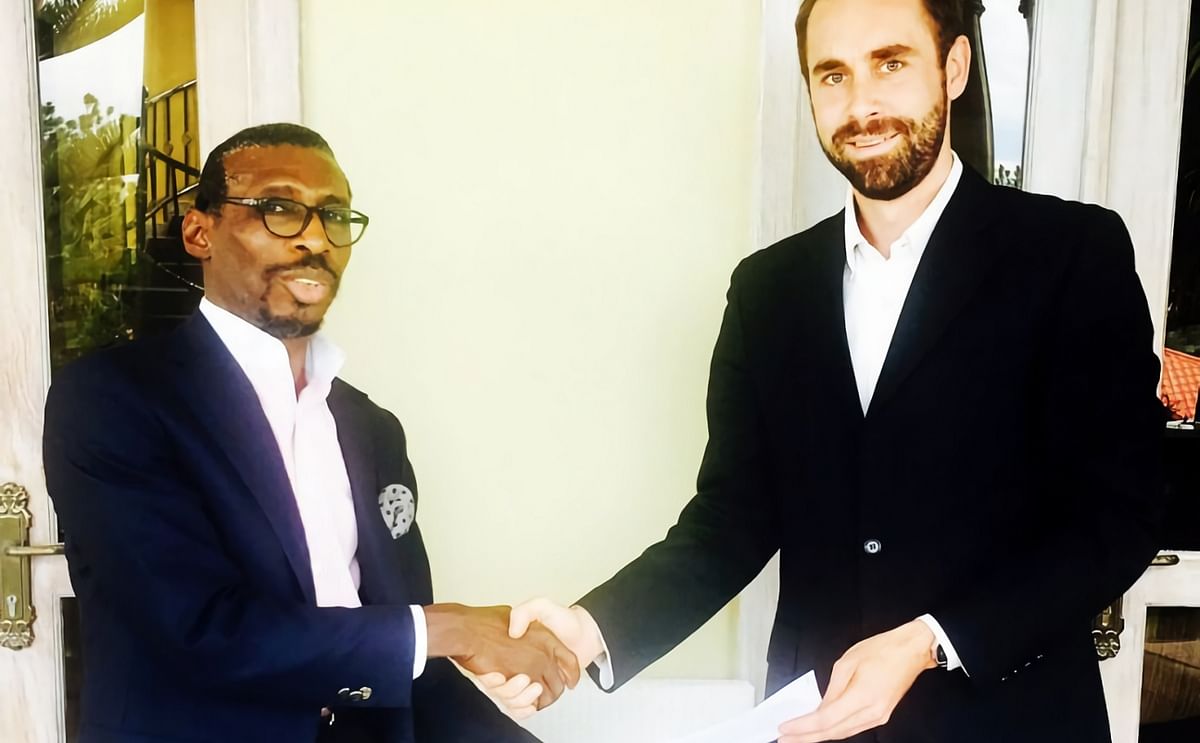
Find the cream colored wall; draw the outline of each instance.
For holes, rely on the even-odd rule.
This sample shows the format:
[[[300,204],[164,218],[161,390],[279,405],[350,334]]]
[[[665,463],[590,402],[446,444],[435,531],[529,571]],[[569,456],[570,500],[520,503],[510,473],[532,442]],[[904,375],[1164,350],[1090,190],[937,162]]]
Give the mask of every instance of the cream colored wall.
[[[420,485],[422,523],[439,600],[509,604],[540,593],[568,602],[609,576],[665,532],[691,494],[705,439],[703,408],[709,356],[718,329],[729,272],[751,248],[760,47],[759,3],[722,0],[511,0],[303,1],[301,54],[305,121],[328,137],[353,184],[356,205],[373,217],[367,237],[358,245],[328,328],[350,354],[345,376],[404,421]],[[732,677],[736,613],[729,608],[651,671],[656,676]]]

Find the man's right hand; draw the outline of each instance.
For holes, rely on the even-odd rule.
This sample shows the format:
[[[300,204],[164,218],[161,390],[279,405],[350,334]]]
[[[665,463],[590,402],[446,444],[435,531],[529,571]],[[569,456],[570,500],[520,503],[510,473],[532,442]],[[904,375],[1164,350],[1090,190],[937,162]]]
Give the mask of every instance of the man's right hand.
[[[435,604],[423,607],[428,629],[428,657],[450,657],[475,675],[498,674],[509,680],[523,674],[528,680],[528,685],[541,685],[536,707],[543,708],[557,699],[567,687],[574,688],[580,677],[580,665],[574,652],[547,628],[534,624],[518,640],[510,635],[510,606],[472,607],[457,604]]]
[[[509,624],[509,636],[522,637],[540,625],[548,629],[568,646],[581,667],[587,667],[604,652],[604,642],[600,635],[600,629],[588,611],[581,606],[562,606],[548,599],[533,599],[513,609]],[[489,673],[479,679],[489,695],[507,709],[512,718],[519,720],[525,719],[537,711],[530,702],[539,693],[538,684],[531,679],[518,677],[506,678],[498,673]]]
[[[580,606],[564,607],[546,598],[535,598],[512,609],[509,630],[510,637],[517,638],[524,636],[530,626],[539,623],[549,629],[575,654],[580,667],[586,668],[604,652],[603,640],[597,624],[590,614]]]
[[[581,669],[590,664],[604,652],[604,646],[598,626],[589,613],[580,606],[564,607],[546,598],[536,598],[516,607],[511,613],[509,633],[512,638],[523,638],[531,628],[541,625],[553,632],[574,654]],[[506,678],[502,675],[493,673],[477,677],[487,694],[514,719],[521,720],[531,716],[538,710],[530,703],[539,692],[537,683],[525,677]]]

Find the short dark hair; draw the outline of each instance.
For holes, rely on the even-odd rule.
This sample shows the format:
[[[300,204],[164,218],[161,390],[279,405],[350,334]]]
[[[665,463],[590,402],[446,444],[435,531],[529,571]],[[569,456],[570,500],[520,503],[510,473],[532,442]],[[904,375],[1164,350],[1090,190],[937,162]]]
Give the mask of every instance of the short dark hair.
[[[967,15],[964,11],[963,0],[922,0],[926,12],[932,22],[941,62],[944,66],[950,50],[956,40],[959,36],[968,34]],[[795,25],[801,70],[806,82],[809,78],[807,51],[807,30],[809,19],[814,7],[820,0],[803,0],[796,19]]]
[[[332,149],[322,136],[309,128],[294,123],[271,123],[244,128],[215,147],[208,156],[201,172],[196,192],[195,208],[201,211],[215,214],[219,212],[228,192],[224,159],[231,153],[249,147],[263,147],[287,145],[316,149],[334,157]]]

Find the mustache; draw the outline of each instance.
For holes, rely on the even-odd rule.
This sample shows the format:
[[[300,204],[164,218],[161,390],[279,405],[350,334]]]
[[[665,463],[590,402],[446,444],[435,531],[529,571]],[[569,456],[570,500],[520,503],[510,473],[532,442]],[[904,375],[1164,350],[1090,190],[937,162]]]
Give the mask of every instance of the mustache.
[[[330,266],[324,253],[313,254],[309,253],[296,262],[287,264],[276,264],[266,268],[265,275],[271,277],[277,274],[304,268],[320,270],[326,273],[336,284],[340,279],[340,275]]]
[[[856,120],[851,120],[836,130],[833,135],[832,142],[838,145],[843,145],[851,138],[882,136],[895,133],[907,137],[911,135],[915,123],[911,120],[895,117],[887,117],[868,120],[865,125]]]

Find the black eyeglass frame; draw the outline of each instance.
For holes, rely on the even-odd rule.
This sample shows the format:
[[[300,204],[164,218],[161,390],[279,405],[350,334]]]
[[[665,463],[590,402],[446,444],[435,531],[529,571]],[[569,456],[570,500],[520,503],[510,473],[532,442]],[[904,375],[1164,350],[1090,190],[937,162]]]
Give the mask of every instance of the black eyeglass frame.
[[[369,217],[361,212],[342,206],[310,206],[294,200],[280,197],[227,197],[218,202],[252,207],[259,213],[265,229],[273,235],[283,238],[291,238],[301,234],[308,228],[314,213],[318,216],[326,236],[335,247],[349,247],[362,238],[369,223]],[[306,210],[305,216],[299,228],[290,234],[282,234],[271,228],[268,223],[265,208],[274,203],[291,204]],[[337,243],[330,233],[326,220],[327,214],[335,210],[351,214],[350,224],[362,224],[362,231],[349,242],[342,244]]]

